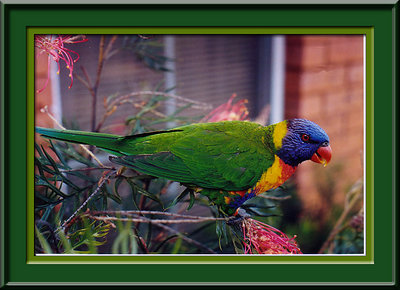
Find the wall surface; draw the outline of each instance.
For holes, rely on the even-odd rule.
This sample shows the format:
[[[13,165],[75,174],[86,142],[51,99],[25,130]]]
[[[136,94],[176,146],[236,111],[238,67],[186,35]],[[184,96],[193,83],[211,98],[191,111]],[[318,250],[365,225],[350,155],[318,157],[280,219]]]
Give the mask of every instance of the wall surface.
[[[352,184],[363,176],[363,36],[331,36],[287,36],[286,118],[300,117],[309,119],[320,125],[329,135],[333,152],[331,163],[324,169],[320,168],[317,164],[310,162],[303,163],[296,173],[299,194],[303,200],[305,208],[317,215],[323,215],[331,203],[343,204],[346,191]]]

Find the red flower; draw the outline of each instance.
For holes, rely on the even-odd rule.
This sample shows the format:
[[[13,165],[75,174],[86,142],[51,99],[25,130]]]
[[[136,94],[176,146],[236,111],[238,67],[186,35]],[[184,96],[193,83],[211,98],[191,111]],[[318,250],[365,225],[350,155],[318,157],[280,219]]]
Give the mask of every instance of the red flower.
[[[203,118],[200,122],[217,122],[221,121],[244,120],[248,120],[247,117],[249,113],[245,104],[248,102],[247,99],[243,99],[237,102],[236,104],[232,105],[232,101],[237,95],[233,93],[228,102],[223,104],[216,108]]]
[[[35,35],[35,47],[36,53],[46,53],[48,56],[48,73],[44,88],[37,90],[38,93],[42,92],[48,85],[50,69],[51,59],[57,62],[58,66],[57,74],[61,73],[60,72],[60,60],[64,61],[69,72],[69,76],[71,79],[71,83],[69,87],[71,89],[73,82],[73,71],[74,63],[78,61],[79,57],[78,53],[65,47],[64,45],[67,44],[79,43],[88,41],[84,35],[78,35],[74,36],[68,35]]]
[[[284,233],[273,227],[258,221],[251,219],[244,219],[242,223],[243,236],[244,240],[244,246],[245,254],[302,254],[295,240],[296,236],[292,238],[288,238]]]

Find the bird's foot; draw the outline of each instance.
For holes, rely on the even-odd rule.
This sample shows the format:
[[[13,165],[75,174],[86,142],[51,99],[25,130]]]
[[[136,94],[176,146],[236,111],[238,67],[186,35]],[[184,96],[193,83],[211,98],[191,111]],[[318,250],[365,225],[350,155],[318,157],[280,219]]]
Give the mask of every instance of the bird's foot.
[[[238,208],[233,216],[229,218],[228,222],[227,220],[227,225],[231,225],[229,226],[235,225],[242,222],[245,219],[250,218],[250,216],[244,209]]]

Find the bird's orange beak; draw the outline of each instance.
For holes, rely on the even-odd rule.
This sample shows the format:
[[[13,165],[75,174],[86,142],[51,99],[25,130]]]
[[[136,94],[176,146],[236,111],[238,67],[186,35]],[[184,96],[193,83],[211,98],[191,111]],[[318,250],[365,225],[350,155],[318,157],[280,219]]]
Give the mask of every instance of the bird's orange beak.
[[[324,165],[324,167],[329,163],[331,159],[332,151],[331,147],[329,145],[327,146],[323,146],[318,149],[314,154],[311,159],[314,162],[319,163]]]

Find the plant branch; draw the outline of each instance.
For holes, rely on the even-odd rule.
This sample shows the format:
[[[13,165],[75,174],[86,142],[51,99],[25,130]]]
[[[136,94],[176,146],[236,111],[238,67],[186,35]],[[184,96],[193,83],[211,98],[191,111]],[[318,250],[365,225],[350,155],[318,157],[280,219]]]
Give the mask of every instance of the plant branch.
[[[56,230],[57,233],[59,230],[63,230],[64,231],[66,227],[77,215],[87,204],[99,191],[106,181],[108,181],[112,174],[116,172],[115,170],[111,170],[102,177],[102,180],[101,178],[97,187],[94,191],[81,205],[66,221],[65,220],[61,227]]]
[[[199,223],[207,221],[214,221],[218,220],[217,218],[209,217],[204,217],[201,219],[178,219],[174,220],[158,219],[151,219],[143,217],[131,218],[123,218],[107,216],[95,216],[88,214],[83,215],[85,216],[92,219],[106,222],[113,221],[119,221],[130,222],[141,223],[162,224],[169,224],[190,223]],[[226,221],[227,220],[222,218],[222,220]]]
[[[130,99],[138,96],[151,95],[156,95],[165,97],[170,98],[174,98],[184,102],[193,104],[192,107],[194,109],[198,109],[207,110],[212,108],[212,106],[206,103],[188,99],[177,95],[163,92],[155,91],[141,91],[137,92],[132,92],[126,95],[121,96],[115,99],[108,104],[105,99],[105,107],[106,111],[101,120],[94,131],[99,132],[104,123],[109,116],[113,114],[120,105],[127,103],[131,103],[135,107],[141,109],[145,108],[145,105],[135,102],[135,100],[130,100]],[[162,118],[166,118],[166,115],[153,109],[154,108],[148,108],[148,111],[152,113],[156,116]]]
[[[292,197],[288,195],[288,196],[279,197],[275,196],[259,195],[260,197],[271,200],[286,200],[291,198]]]
[[[339,218],[336,223],[334,227],[330,233],[327,239],[322,246],[319,251],[318,254],[323,254],[326,249],[329,248],[330,245],[338,233],[342,231],[344,229],[343,222],[344,224],[346,218],[351,211],[362,196],[360,193],[362,193],[362,183],[360,182],[354,185],[352,189],[348,192],[347,196],[353,195],[352,199],[349,202],[345,207],[344,210]]]
[[[115,168],[111,167],[90,167],[86,168],[81,168],[66,170],[62,169],[58,169],[60,170],[60,172],[66,173],[70,172],[85,171],[103,170],[112,170]]]
[[[99,48],[99,52],[97,70],[95,83],[92,87],[86,72],[86,79],[88,80],[87,82],[90,88],[89,89],[92,96],[92,114],[91,127],[91,131],[96,132],[96,116],[97,98],[98,88],[99,88],[101,76],[105,60],[108,58],[108,54],[111,50],[113,45],[118,37],[114,35],[109,42],[106,48],[105,47],[105,37],[103,34],[100,39]]]
[[[113,214],[111,215],[132,216],[137,216],[134,221],[140,220],[145,215],[159,215],[168,216],[176,218],[182,218],[179,220],[174,220],[156,219],[150,220],[147,222],[154,223],[177,223],[182,222],[187,223],[185,222],[191,223],[207,221],[219,221],[217,220],[226,221],[229,219],[227,218],[221,218],[198,216],[193,216],[174,213],[158,211],[129,210],[131,211],[91,211],[89,214],[94,217],[98,215],[108,215]],[[117,218],[108,216],[106,217],[98,217],[100,218],[104,218],[104,220],[119,220],[122,218]]]
[[[91,215],[91,213],[85,213],[84,216],[91,219],[98,220],[102,221],[106,223],[112,221],[136,222],[151,223],[163,229],[173,233],[177,235],[187,242],[195,245],[213,254],[216,254],[216,252],[202,244],[184,235],[178,231],[168,226],[163,224],[185,223],[204,222],[202,221],[227,220],[225,219],[209,217],[197,217],[194,219],[188,218],[190,219],[172,220],[163,220],[159,219],[157,220],[153,220],[149,218],[144,217],[132,218],[119,218],[115,217],[95,216]],[[133,212],[138,213],[145,213],[149,214],[152,213],[156,213],[155,211],[128,211],[133,214]],[[102,213],[100,212],[92,212],[95,213]],[[158,212],[159,213],[163,212]]]
[[[83,66],[80,67],[85,78],[86,79],[84,79],[78,75],[77,76],[78,80],[79,80],[86,86],[89,91],[92,97],[96,94],[95,93],[93,89],[93,85],[92,84],[91,79],[85,67]]]
[[[191,103],[194,104],[193,108],[198,109],[202,109],[207,110],[212,108],[213,107],[209,104],[193,100],[180,96],[174,94],[156,91],[141,91],[137,92],[133,92],[126,95],[121,96],[117,98],[112,102],[109,105],[110,108],[122,101],[122,100],[137,96],[150,95],[156,95],[165,97],[169,98],[173,98],[187,103]]]

